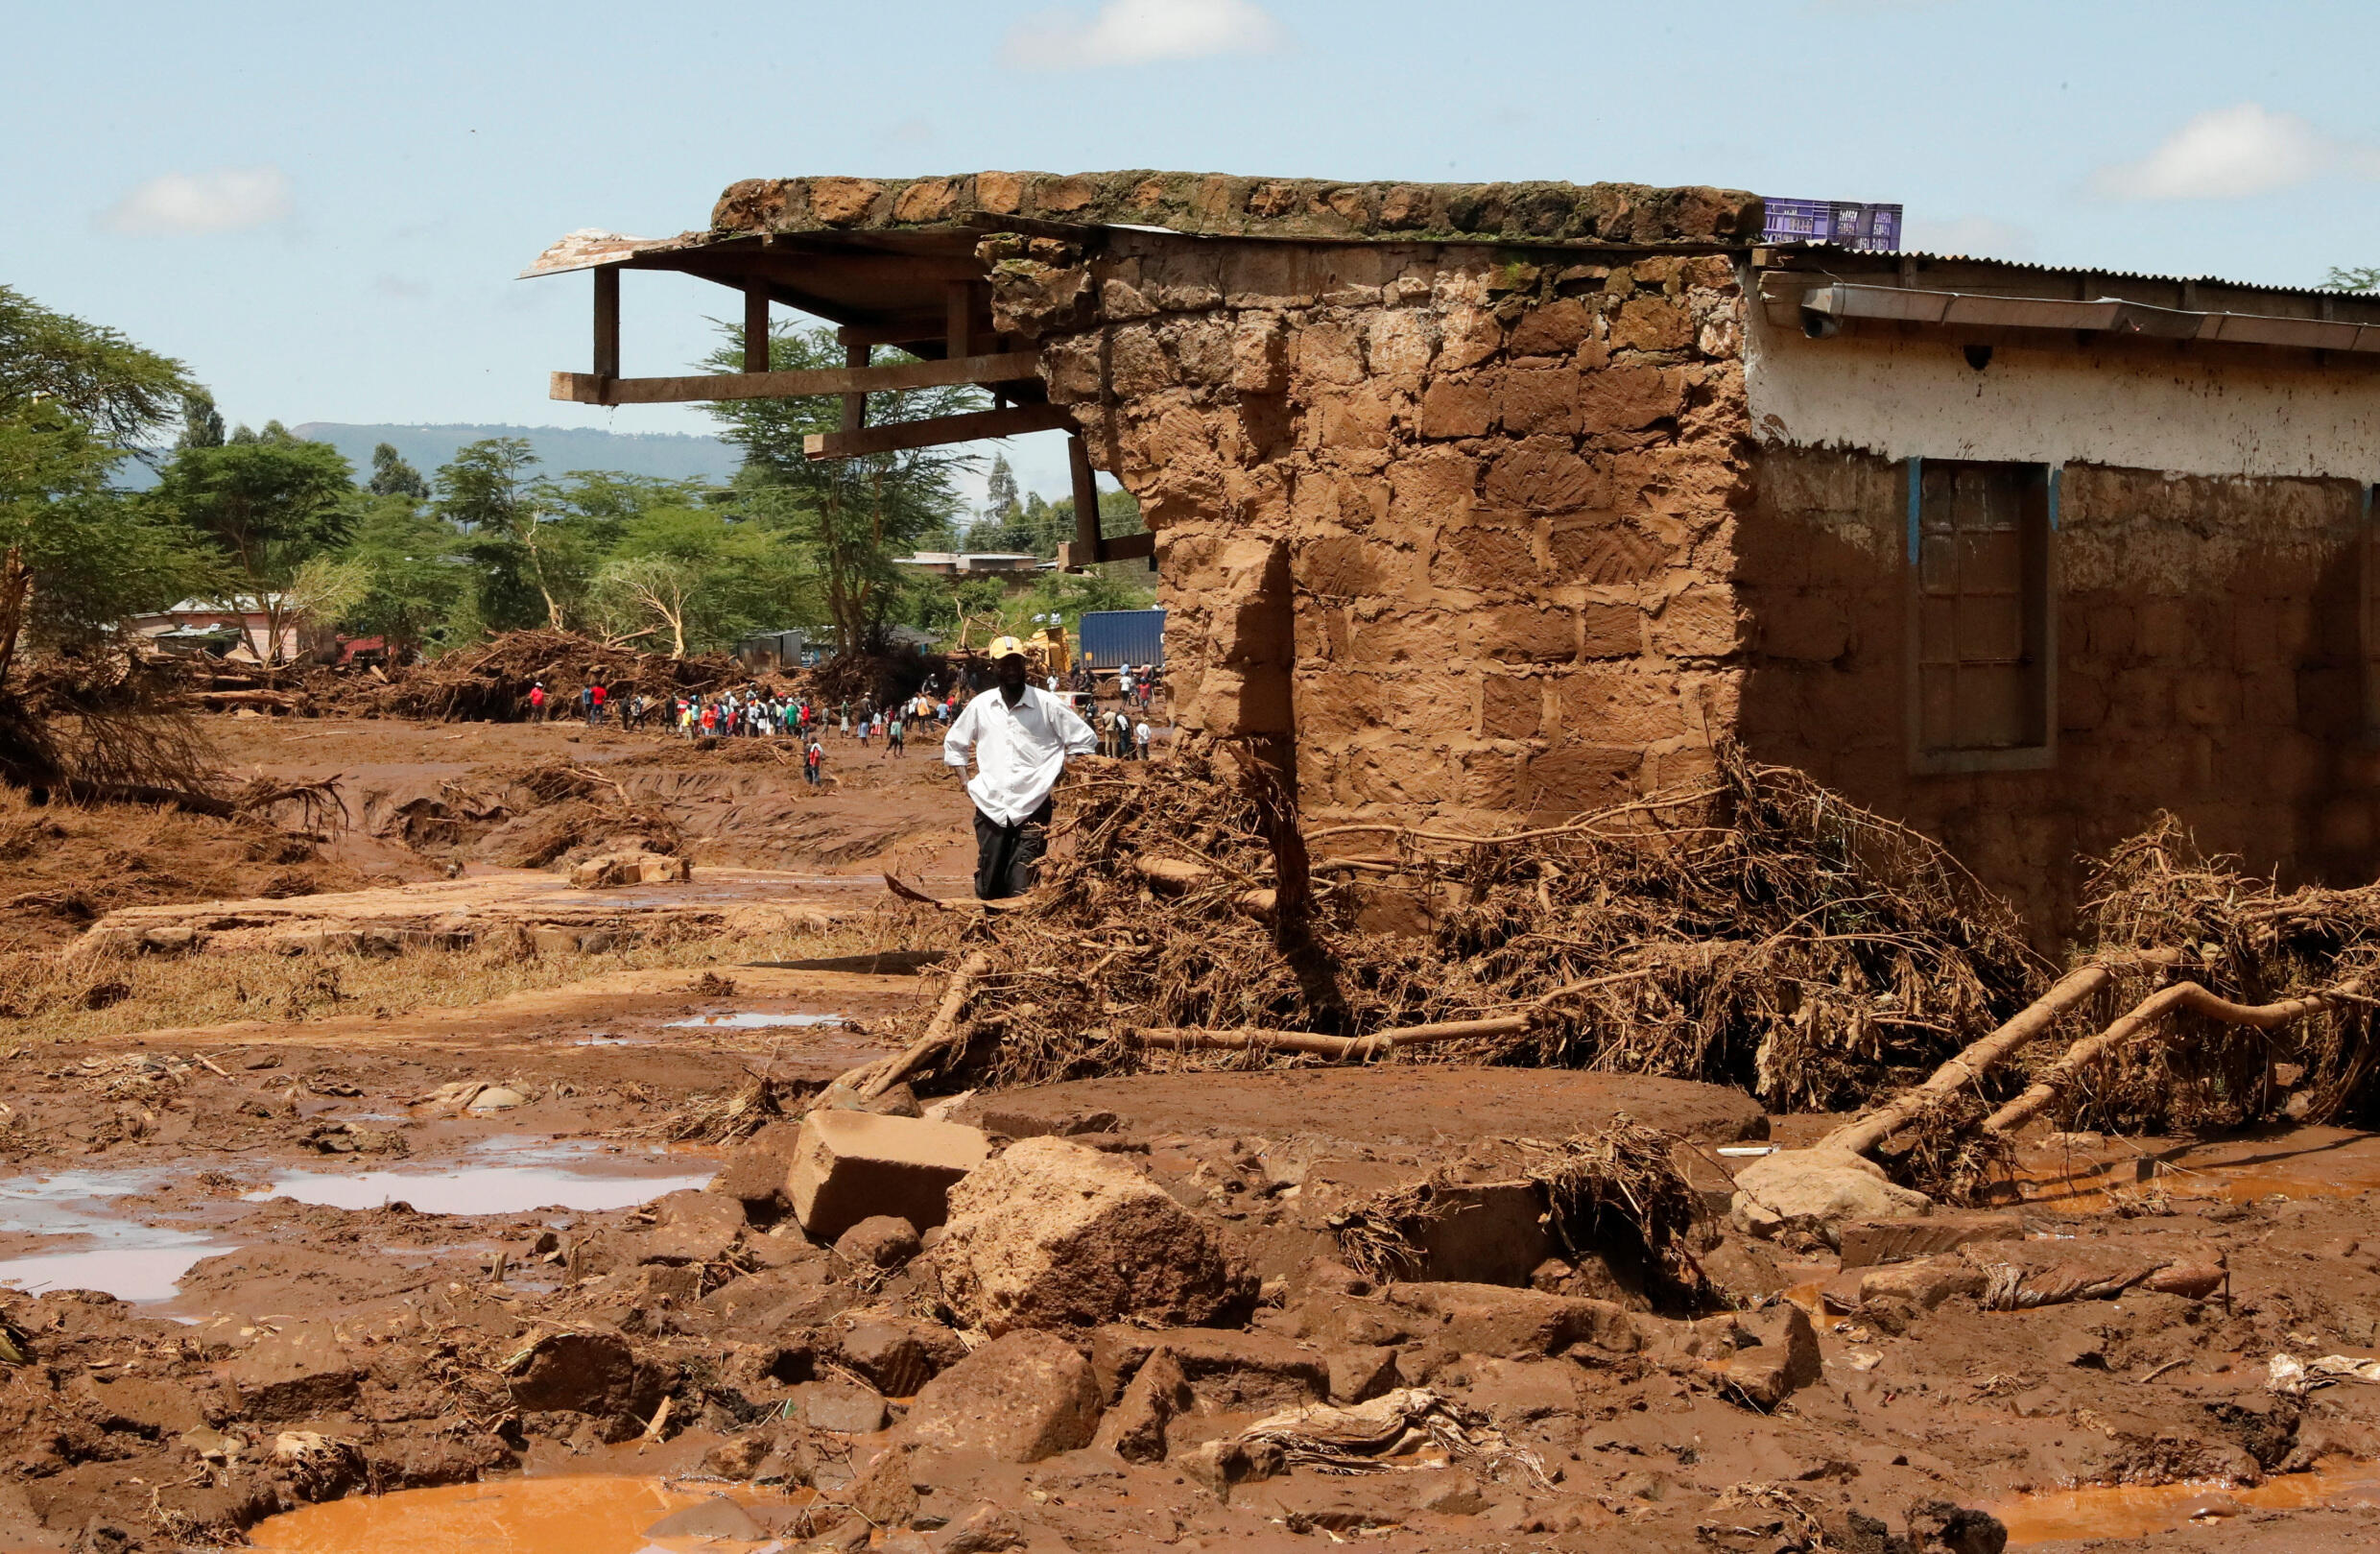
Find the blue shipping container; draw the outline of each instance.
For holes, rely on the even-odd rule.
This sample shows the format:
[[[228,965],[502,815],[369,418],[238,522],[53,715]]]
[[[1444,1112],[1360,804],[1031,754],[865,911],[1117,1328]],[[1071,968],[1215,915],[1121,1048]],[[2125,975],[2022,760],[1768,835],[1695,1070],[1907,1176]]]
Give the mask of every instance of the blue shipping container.
[[[1080,657],[1089,667],[1111,669],[1127,663],[1161,665],[1164,661],[1163,629],[1166,611],[1161,609],[1087,612],[1079,617]]]

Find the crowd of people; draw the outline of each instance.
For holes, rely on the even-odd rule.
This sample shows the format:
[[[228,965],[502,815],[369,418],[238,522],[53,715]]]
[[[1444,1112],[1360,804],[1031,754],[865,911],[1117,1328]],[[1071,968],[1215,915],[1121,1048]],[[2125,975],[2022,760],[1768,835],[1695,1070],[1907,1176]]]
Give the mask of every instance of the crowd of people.
[[[806,781],[822,783],[827,741],[855,742],[860,751],[877,750],[881,760],[905,756],[912,732],[926,726],[945,730],[984,686],[981,675],[951,673],[934,675],[916,694],[880,704],[867,697],[828,701],[767,690],[754,682],[714,694],[658,697],[591,681],[576,690],[575,719],[591,728],[614,724],[626,730],[659,729],[685,738],[789,738],[798,741]],[[1068,692],[1067,702],[1082,705],[1097,736],[1100,753],[1121,758],[1149,758],[1155,731],[1148,719],[1161,675],[1154,665],[1127,665],[1117,672],[1120,705],[1110,711],[1096,707],[1099,681],[1087,668],[1049,678],[1048,690]],[[559,700],[540,680],[528,694],[530,719],[540,723],[572,716],[566,700]]]

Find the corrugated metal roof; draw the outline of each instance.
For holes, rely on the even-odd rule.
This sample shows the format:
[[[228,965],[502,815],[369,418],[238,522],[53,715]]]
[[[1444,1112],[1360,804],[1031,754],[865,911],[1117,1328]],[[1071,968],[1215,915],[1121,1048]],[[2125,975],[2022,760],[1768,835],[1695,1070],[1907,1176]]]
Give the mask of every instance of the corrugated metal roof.
[[[1926,251],[1896,251],[1890,252],[1855,250],[1829,244],[1771,244],[1761,245],[1794,254],[1840,254],[1872,266],[1884,260],[1912,259],[1922,261],[1986,264],[2006,270],[2036,274],[2102,276],[2116,279],[2176,284],[2184,282],[2306,297],[2368,297],[2371,295],[2323,287],[2306,287],[2202,275],[2146,273],[2082,264],[2053,264],[2014,260],[1991,255],[1934,252]]]

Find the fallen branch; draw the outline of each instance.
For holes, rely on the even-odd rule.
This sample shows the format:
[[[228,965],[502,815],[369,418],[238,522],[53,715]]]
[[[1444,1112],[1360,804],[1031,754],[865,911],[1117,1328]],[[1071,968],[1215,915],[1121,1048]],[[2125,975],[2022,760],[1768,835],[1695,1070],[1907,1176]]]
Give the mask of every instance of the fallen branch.
[[[945,1046],[963,1042],[966,1031],[960,1017],[978,981],[990,969],[991,958],[987,952],[977,951],[956,969],[929,1026],[916,1040],[895,1057],[861,1066],[841,1077],[835,1084],[851,1088],[865,1100],[878,1097],[920,1068]]]
[[[1484,1037],[1517,1035],[1529,1031],[1542,1016],[1535,1010],[1527,1014],[1473,1020],[1416,1025],[1364,1037],[1345,1038],[1303,1032],[1251,1028],[1228,1031],[1194,1029],[1149,1029],[1130,1032],[1130,1038],[1143,1045],[1174,1050],[1270,1050],[1326,1057],[1342,1062],[1360,1061],[1402,1047]]]
[[[2194,982],[2177,982],[2150,995],[2103,1031],[2078,1040],[2061,1059],[2026,1090],[1984,1120],[1985,1132],[2005,1135],[2025,1123],[2057,1099],[2084,1068],[2171,1013],[2182,1009],[2215,1020],[2260,1029],[2273,1029],[2361,996],[2363,978],[2357,976],[2330,990],[2255,1007],[2227,1001]]]
[[[1883,1143],[1891,1136],[1949,1096],[1967,1088],[2016,1052],[2047,1033],[2061,1014],[2099,992],[2113,981],[2117,969],[2172,963],[2178,957],[2167,952],[2094,964],[2067,974],[2032,1004],[1940,1065],[1924,1083],[1884,1106],[1828,1134],[1817,1147],[1864,1154]]]

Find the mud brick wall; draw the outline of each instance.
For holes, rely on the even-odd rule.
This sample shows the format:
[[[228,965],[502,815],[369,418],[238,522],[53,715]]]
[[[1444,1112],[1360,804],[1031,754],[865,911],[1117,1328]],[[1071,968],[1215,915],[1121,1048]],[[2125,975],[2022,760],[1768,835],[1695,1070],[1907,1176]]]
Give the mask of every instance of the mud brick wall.
[[[1953,776],[1912,776],[1904,732],[1905,467],[1871,455],[1773,446],[1760,453],[1754,505],[1739,529],[1734,585],[1746,617],[1740,729],[1754,755],[1800,765],[1847,794],[1943,840],[1988,883],[2011,897],[2045,939],[2071,926],[2082,874],[2076,862],[2142,828],[2161,807],[2177,814],[2209,849],[2231,851],[2289,881],[2368,881],[2380,864],[2380,756],[2362,740],[2358,488],[2343,480],[2189,477],[2070,463],[2062,470],[2058,557],[2058,751],[2050,770]]]
[[[1736,715],[1733,521],[1749,497],[1738,270],[1725,254],[1597,253],[1592,263],[1463,245],[1202,242],[1130,236],[1090,257],[1055,239],[988,241],[999,325],[1039,337],[1052,396],[1073,406],[1097,461],[1138,495],[1162,555],[1170,668],[1182,723],[1215,736],[1293,741],[1300,800],[1310,816],[1361,811],[1440,817],[1575,812],[1695,776]]]

